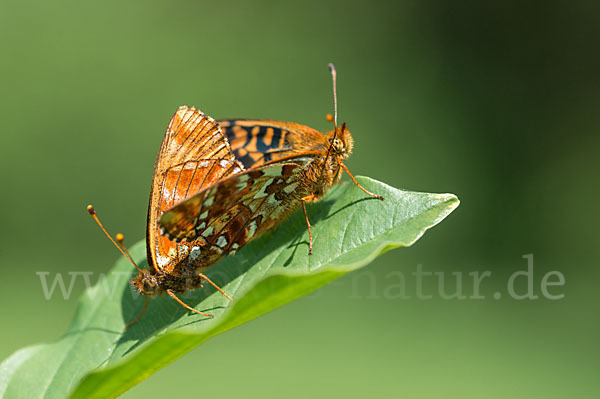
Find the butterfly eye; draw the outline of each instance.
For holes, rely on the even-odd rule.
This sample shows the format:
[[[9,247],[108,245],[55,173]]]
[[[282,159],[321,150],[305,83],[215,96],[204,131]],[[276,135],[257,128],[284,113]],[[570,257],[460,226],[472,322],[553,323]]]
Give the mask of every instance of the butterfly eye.
[[[333,148],[335,152],[340,153],[344,151],[344,143],[339,138],[335,138],[332,143]]]

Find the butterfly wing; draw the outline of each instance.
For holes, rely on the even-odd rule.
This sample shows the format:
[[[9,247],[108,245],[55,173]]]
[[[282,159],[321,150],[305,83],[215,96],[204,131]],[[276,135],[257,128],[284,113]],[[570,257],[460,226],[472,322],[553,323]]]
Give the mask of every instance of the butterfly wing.
[[[158,219],[162,213],[170,209],[176,204],[227,176],[240,172],[245,168],[236,160],[225,135],[216,121],[193,107],[180,107],[173,116],[169,124],[156,161],[150,197],[147,224],[147,252],[148,260],[158,272],[171,272],[177,260],[188,254],[190,250],[187,246],[174,243],[161,235],[158,226]]]
[[[248,169],[266,164],[270,162],[290,157],[308,151],[327,151],[327,140],[325,136],[315,129],[297,123],[269,120],[247,119],[229,119],[218,121],[230,143],[231,149],[237,159]]]
[[[175,241],[185,240],[196,242],[195,255],[190,257],[189,262],[193,267],[200,268],[208,267],[224,254],[233,252],[276,225],[289,214],[299,207],[302,196],[306,195],[303,180],[305,172],[311,163],[315,162],[318,154],[304,153],[288,159],[269,163],[224,179],[205,189],[166,212],[158,220],[164,235]]]

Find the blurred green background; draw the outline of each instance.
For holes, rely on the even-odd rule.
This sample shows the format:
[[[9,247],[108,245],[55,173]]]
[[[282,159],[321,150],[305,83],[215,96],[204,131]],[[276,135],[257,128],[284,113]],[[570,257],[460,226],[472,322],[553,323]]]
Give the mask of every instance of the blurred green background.
[[[194,105],[213,117],[254,117],[296,121],[322,130],[330,128],[323,115],[333,109],[327,62],[337,65],[340,120],[347,121],[357,143],[350,170],[410,190],[457,193],[463,204],[412,248],[390,251],[366,268],[264,317],[215,338],[126,393],[123,398],[212,396],[217,397],[319,397],[594,398],[600,396],[597,283],[600,279],[598,234],[600,91],[600,19],[596,2],[369,1],[235,2],[166,1],[1,1],[0,6],[0,117],[2,136],[0,155],[2,226],[0,231],[1,303],[0,359],[25,345],[54,340],[65,331],[84,286],[79,279],[69,301],[58,295],[46,301],[36,272],[107,271],[119,255],[88,217],[84,206],[93,202],[111,232],[123,232],[131,243],[144,237],[146,210],[153,164],[169,118],[179,105]],[[491,272],[479,290],[486,299],[442,299],[436,278],[426,278],[423,290],[434,298],[418,300],[412,275],[418,265],[429,272],[443,272],[447,292],[455,291],[455,272],[462,272],[464,294],[473,294],[468,272]],[[527,267],[522,255],[534,253],[534,286],[537,300],[516,300],[505,294],[509,276]],[[549,289],[565,297],[549,301],[540,294],[541,279],[548,271],[561,271],[566,285]],[[405,274],[408,300],[387,296],[395,270]],[[521,278],[519,293],[527,288]]]

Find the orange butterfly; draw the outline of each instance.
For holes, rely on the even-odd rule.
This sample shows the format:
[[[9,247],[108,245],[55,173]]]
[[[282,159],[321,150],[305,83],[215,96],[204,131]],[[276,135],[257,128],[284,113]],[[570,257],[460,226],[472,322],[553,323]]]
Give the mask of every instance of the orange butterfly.
[[[356,185],[369,195],[378,198],[383,198],[364,189],[349,172],[343,162],[352,152],[353,139],[345,124],[337,126],[336,74],[334,66],[329,64],[333,79],[335,118],[328,114],[328,119],[334,123],[334,129],[325,134],[303,125],[289,122],[243,119],[216,121],[193,108],[180,107],[171,119],[158,155],[153,178],[147,222],[147,256],[151,269],[143,270],[138,267],[139,273],[131,282],[140,294],[147,296],[144,312],[150,297],[166,293],[186,308],[200,314],[210,316],[184,304],[175,294],[202,286],[203,281],[207,281],[230,299],[220,288],[204,275],[203,271],[224,256],[235,252],[250,241],[276,226],[302,205],[309,234],[309,256],[313,246],[311,228],[306,211],[305,203],[320,199],[340,178],[344,169]],[[119,236],[115,244],[134,265]],[[91,205],[88,210],[105,232]],[[131,324],[139,319],[141,313]]]

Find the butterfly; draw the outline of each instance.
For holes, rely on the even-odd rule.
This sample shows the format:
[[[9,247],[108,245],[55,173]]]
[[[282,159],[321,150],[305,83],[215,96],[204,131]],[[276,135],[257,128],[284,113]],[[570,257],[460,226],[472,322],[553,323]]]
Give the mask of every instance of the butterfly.
[[[172,117],[159,151],[153,175],[147,221],[147,258],[151,269],[140,269],[129,255],[119,234],[116,243],[101,224],[93,208],[89,206],[88,211],[113,242],[138,269],[138,276],[130,282],[138,292],[147,297],[143,310],[130,325],[136,322],[146,308],[149,298],[166,293],[186,308],[201,315],[210,316],[183,303],[176,294],[201,287],[206,280],[227,297],[232,299],[202,272],[224,257],[232,254],[254,239],[277,226],[299,208],[303,209],[309,236],[309,256],[313,248],[311,227],[306,210],[306,203],[319,200],[339,180],[344,170],[358,187],[371,197],[384,198],[368,191],[358,183],[343,163],[351,154],[354,142],[346,124],[337,125],[336,71],[330,63],[333,80],[335,116],[327,115],[335,127],[326,134],[297,123],[270,120],[234,119],[216,121],[193,107],[180,107]]]

